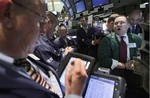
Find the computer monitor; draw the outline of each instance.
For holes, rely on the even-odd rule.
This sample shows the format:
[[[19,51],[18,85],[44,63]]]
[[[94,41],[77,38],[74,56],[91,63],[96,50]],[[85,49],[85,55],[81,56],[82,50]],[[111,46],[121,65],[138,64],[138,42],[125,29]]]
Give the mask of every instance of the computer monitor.
[[[70,2],[67,0],[64,2],[69,9],[70,6]]]
[[[85,5],[84,0],[82,0],[80,1],[75,4],[76,12],[79,13],[85,11],[83,10],[87,10],[86,9]]]
[[[86,89],[84,93],[84,98],[124,98],[125,91],[126,85],[126,83],[124,79],[118,76],[111,75],[106,73],[100,72],[101,73],[97,72],[91,75],[87,84]]]
[[[73,53],[68,53],[65,58],[61,61],[59,66],[58,71],[57,71],[59,76],[60,82],[62,86],[63,91],[65,91],[65,79],[66,69],[70,64],[71,66],[71,62],[75,60],[73,59],[80,58],[82,60],[85,66],[85,68],[87,72],[88,75],[90,75],[92,71],[93,65],[94,67],[95,59],[95,58],[85,55],[77,53],[75,53],[71,52]]]
[[[72,8],[69,8],[69,12],[70,16],[74,16],[74,14]]]
[[[95,7],[96,7],[104,5],[109,3],[111,1],[107,0],[92,0],[93,9]]]

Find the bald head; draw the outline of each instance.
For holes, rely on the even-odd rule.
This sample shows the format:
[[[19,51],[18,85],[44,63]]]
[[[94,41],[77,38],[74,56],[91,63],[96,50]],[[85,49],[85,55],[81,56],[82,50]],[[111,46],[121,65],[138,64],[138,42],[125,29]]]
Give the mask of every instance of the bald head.
[[[33,47],[38,37],[40,27],[40,23],[44,18],[42,17],[46,17],[46,11],[45,0],[0,0],[0,22],[0,52],[15,58],[24,58],[28,56],[28,54],[32,52],[33,51]]]
[[[38,13],[42,16],[46,16],[45,13],[46,8],[45,4],[45,0],[0,0],[0,14],[1,12],[4,7],[5,6],[9,3],[13,3],[12,2],[23,7],[30,9],[36,12],[37,13]]]
[[[136,9],[132,11],[129,16],[129,21],[131,25],[135,25],[139,23],[142,18],[142,11],[137,9]]]
[[[38,13],[42,16],[46,16],[45,12],[46,8],[45,4],[45,0],[12,0],[12,2],[17,3],[15,4],[21,5],[21,6],[32,10]]]

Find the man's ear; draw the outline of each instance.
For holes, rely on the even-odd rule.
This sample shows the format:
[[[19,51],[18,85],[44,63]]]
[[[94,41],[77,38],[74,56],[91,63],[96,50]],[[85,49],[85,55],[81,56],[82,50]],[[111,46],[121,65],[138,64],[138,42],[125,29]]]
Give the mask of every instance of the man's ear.
[[[1,14],[1,20],[4,25],[4,27],[8,29],[12,29],[13,27],[13,23],[12,14],[12,10],[11,12],[12,8],[11,10],[12,6],[10,1],[9,3],[7,3],[3,9],[3,10]]]

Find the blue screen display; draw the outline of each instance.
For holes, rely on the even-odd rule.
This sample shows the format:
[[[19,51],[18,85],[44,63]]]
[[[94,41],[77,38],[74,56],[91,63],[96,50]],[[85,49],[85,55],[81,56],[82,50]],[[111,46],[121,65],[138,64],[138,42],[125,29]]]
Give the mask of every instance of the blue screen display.
[[[67,0],[65,2],[67,7],[69,8],[70,6],[70,2]]]
[[[75,5],[77,13],[79,13],[85,10],[85,5],[83,0],[78,2],[75,4]]]
[[[71,7],[69,10],[70,16],[73,16],[73,11]]]
[[[114,92],[115,88],[114,90],[115,86],[115,81],[113,80],[108,79],[96,76],[93,76],[93,74],[90,78],[86,92],[85,97],[83,98],[114,98]]]
[[[109,3],[109,0],[92,0],[93,7],[96,7],[104,5]]]

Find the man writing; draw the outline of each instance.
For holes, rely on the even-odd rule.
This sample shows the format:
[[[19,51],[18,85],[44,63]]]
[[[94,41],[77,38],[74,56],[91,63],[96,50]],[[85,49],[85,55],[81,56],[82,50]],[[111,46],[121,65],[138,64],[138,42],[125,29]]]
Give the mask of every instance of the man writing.
[[[29,52],[30,54],[33,50],[33,45],[36,41],[39,33],[40,23],[45,17],[45,4],[44,0],[1,0],[0,3],[0,78],[1,76],[0,83],[0,97],[3,98],[58,98],[60,97],[56,94],[58,93],[53,92],[46,88],[45,89],[46,85],[40,85],[43,84],[48,84],[43,80],[42,79],[43,83],[38,83],[38,81],[34,81],[33,77],[30,76],[29,71],[25,70],[30,68],[36,70],[36,72],[38,71],[32,64],[31,62],[26,62],[24,66],[21,65],[21,62],[18,62],[18,66],[14,61],[22,60],[26,61],[26,57],[27,59]],[[73,68],[68,68],[71,70],[68,70],[70,74],[66,74],[66,97],[69,98],[80,98],[81,93],[82,91],[83,83],[85,80],[87,76],[81,60],[78,59],[74,61]],[[75,87],[79,86],[78,91],[73,87]],[[39,71],[38,74],[39,76],[44,77],[40,73]],[[75,66],[80,65],[79,69]]]

